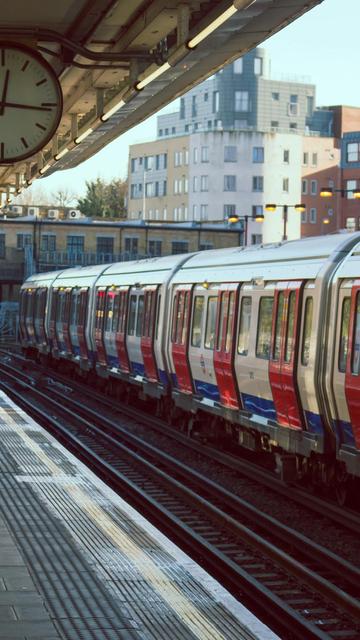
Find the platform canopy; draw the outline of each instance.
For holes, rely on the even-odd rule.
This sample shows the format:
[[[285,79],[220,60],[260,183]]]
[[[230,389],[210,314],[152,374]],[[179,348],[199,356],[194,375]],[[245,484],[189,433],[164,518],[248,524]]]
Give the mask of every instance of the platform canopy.
[[[0,190],[10,199],[35,179],[58,170],[74,167],[94,154],[116,138],[222,67],[245,53],[323,0],[312,0],[209,0],[31,0],[10,0],[1,4],[0,41],[32,46],[48,61],[59,79],[63,95],[63,112],[58,129],[41,151],[25,159],[7,165],[0,162]],[[7,81],[2,70],[2,86]],[[0,139],[2,121],[0,116]]]

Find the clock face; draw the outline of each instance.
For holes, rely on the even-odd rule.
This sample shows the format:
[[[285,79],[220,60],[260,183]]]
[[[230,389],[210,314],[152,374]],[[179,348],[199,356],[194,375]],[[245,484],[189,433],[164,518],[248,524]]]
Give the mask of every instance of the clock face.
[[[0,164],[9,164],[29,157],[43,148],[54,134],[59,124],[62,113],[62,94],[60,85],[54,72],[48,63],[35,51],[30,48],[15,44],[0,42]]]

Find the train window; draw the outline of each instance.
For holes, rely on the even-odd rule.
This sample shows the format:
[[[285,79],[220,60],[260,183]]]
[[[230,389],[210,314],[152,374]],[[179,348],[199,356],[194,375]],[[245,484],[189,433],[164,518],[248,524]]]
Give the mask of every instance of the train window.
[[[72,326],[76,326],[78,323],[79,314],[80,310],[80,294],[78,289],[73,289],[71,295],[70,319],[70,320],[69,324]]]
[[[129,318],[128,329],[128,335],[134,335],[135,333],[135,326],[136,312],[137,300],[137,296],[133,295],[131,295],[130,300]]]
[[[142,335],[142,330],[144,314],[144,295],[140,295],[138,298],[138,308],[137,312],[136,331],[136,336],[139,337]]]
[[[356,298],[355,314],[354,327],[354,331],[352,353],[352,363],[351,370],[354,375],[359,375],[360,371],[360,296],[358,291]]]
[[[220,295],[220,300],[219,323],[219,327],[218,331],[216,349],[219,350],[221,349],[223,332],[224,328],[224,324],[226,316],[227,306],[227,297],[226,297],[224,292],[223,291]]]
[[[272,359],[275,361],[279,360],[280,356],[281,346],[281,330],[282,322],[284,311],[284,300],[285,300],[283,290],[278,294],[276,315],[275,324],[275,331],[273,349]]]
[[[118,291],[114,297],[113,310],[111,332],[114,333],[117,331],[119,320],[120,297],[120,294]]]
[[[97,291],[96,313],[95,322],[95,329],[97,329],[101,330],[103,322],[104,313],[105,299],[105,291]]]
[[[303,366],[307,366],[309,361],[310,349],[311,330],[312,326],[313,306],[313,297],[307,297],[305,304],[304,318],[303,333],[302,341],[301,362]]]
[[[205,336],[205,341],[204,346],[208,349],[214,349],[215,337],[216,322],[217,300],[217,296],[212,296],[208,298],[207,311],[206,329]]]
[[[181,344],[182,326],[183,309],[184,301],[184,292],[179,292],[177,299],[177,307],[175,321],[175,331],[174,342]]]
[[[238,353],[245,356],[248,354],[249,342],[250,331],[251,315],[252,301],[251,297],[246,296],[242,298],[241,302],[240,319],[240,324],[238,342]]]
[[[80,326],[84,327],[86,321],[87,309],[88,294],[88,290],[87,289],[82,291],[81,292],[79,297],[81,298],[80,305],[78,323]]]
[[[191,342],[192,346],[196,347],[200,347],[201,343],[201,339],[202,323],[204,308],[204,296],[195,296],[193,310],[193,320],[192,329]]]
[[[290,362],[294,344],[294,334],[295,318],[296,296],[296,291],[291,291],[289,296],[288,309],[288,314],[286,335],[285,350],[284,360],[287,364]]]
[[[182,328],[181,343],[181,344],[185,344],[187,329],[188,318],[189,308],[189,304],[190,292],[186,290],[185,294],[184,303],[184,312]]]
[[[106,302],[105,321],[105,325],[104,330],[107,332],[111,332],[112,330],[114,311],[115,298],[117,297],[115,292],[111,291],[110,290],[107,294]]]
[[[161,297],[161,293],[158,298],[157,308],[156,312],[157,310],[156,316],[157,314],[156,323],[156,341],[158,338],[159,323],[160,313]]]
[[[256,355],[258,358],[269,359],[270,353],[272,322],[272,313],[274,298],[272,297],[261,297],[260,300],[258,323],[258,328],[256,346]]]
[[[119,293],[119,301],[118,322],[117,331],[122,334],[125,333],[126,312],[127,292],[123,291]],[[129,326],[130,324],[130,319],[129,321]]]
[[[174,297],[173,312],[172,328],[171,335],[171,341],[174,342],[176,341],[177,324],[179,316],[180,299],[181,293],[178,292]]]
[[[225,351],[227,354],[230,350],[231,346],[232,331],[235,302],[235,293],[230,291],[229,300],[228,314],[227,323],[226,335],[225,346]]]

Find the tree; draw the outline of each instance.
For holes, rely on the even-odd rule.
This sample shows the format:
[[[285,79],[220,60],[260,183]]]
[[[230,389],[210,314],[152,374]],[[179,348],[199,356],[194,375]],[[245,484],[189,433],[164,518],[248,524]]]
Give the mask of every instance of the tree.
[[[59,187],[57,191],[54,191],[51,195],[53,202],[58,206],[62,207],[66,207],[71,206],[75,199],[76,199],[76,195],[74,191],[64,185],[63,187]]]
[[[125,196],[126,198],[127,182],[120,179],[113,179],[108,183],[99,177],[94,181],[86,181],[86,192],[84,197],[78,200],[78,208],[83,214],[89,217],[126,217]]]

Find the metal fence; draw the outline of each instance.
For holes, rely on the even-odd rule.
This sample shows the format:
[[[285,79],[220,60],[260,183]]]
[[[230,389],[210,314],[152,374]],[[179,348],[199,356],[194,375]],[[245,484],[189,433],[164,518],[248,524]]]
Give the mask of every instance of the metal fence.
[[[0,305],[0,344],[4,346],[4,345],[11,344],[17,341],[18,333],[18,326],[19,302],[2,302]]]
[[[142,255],[138,253],[123,252],[119,254],[111,253],[57,251],[55,252],[40,252],[39,259],[39,271],[53,270],[70,267],[83,266],[87,266],[99,264],[106,264],[116,262],[120,262],[139,259],[149,257],[148,255]]]

